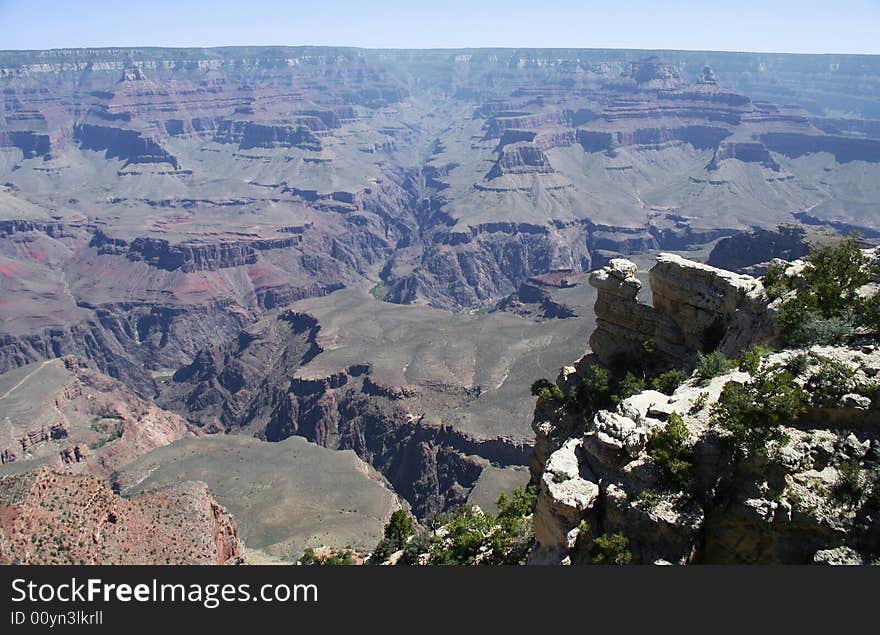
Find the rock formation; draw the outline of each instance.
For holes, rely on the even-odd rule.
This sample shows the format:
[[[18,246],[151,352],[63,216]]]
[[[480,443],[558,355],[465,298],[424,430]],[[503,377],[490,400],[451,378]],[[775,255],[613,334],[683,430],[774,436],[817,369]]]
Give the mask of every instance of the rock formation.
[[[768,307],[761,282],[756,278],[715,268],[671,254],[659,254],[656,265],[649,271],[652,304],[640,303],[637,297],[642,283],[636,276],[636,264],[623,259],[614,259],[605,267],[592,273],[589,281],[598,291],[596,306],[597,328],[590,338],[590,347],[602,363],[614,366],[626,360],[644,357],[646,347],[656,352],[658,365],[677,366],[689,363],[695,353],[718,349],[727,355],[734,356],[757,344],[772,344],[777,338],[774,309]]]
[[[880,449],[876,404],[868,397],[880,368],[880,350],[874,341],[841,346],[818,346],[767,354],[751,368],[745,365],[709,378],[694,374],[669,394],[649,389],[634,393],[609,408],[586,413],[550,396],[538,400],[533,426],[537,439],[531,469],[538,493],[534,522],[537,544],[530,558],[536,563],[582,564],[607,556],[610,536],[626,545],[626,558],[644,564],[730,563],[808,563],[843,564],[875,562],[880,554],[880,512],[878,508]],[[703,350],[702,334],[719,319],[715,343],[733,357],[756,344],[774,341],[771,304],[758,280],[663,254],[651,272],[654,307],[636,303],[639,285],[634,264],[616,259],[590,278],[599,291],[594,353],[563,369],[556,383],[561,395],[573,395],[590,373],[590,365],[632,350],[641,338],[654,335],[657,350],[677,359],[679,368],[690,353]],[[795,418],[781,421],[778,433],[763,450],[744,451],[736,446],[731,430],[718,424],[718,405],[729,386],[746,386],[783,372],[809,403]],[[656,452],[654,441],[661,434],[678,434],[688,456],[689,482],[673,482],[667,457]],[[674,326],[674,339],[666,334]]]
[[[80,367],[74,358],[66,357],[33,364],[0,376],[0,432],[7,441],[0,445],[0,464],[15,467],[33,462],[50,465],[66,472],[87,472],[104,478],[151,450],[197,433],[181,416],[162,410],[153,403],[138,396],[120,382],[100,373]]]
[[[34,472],[0,477],[0,564],[228,564],[240,558],[242,550],[236,525],[230,514],[212,498],[204,483],[187,482],[126,499],[112,492],[108,483],[90,476],[61,475],[45,468]]]

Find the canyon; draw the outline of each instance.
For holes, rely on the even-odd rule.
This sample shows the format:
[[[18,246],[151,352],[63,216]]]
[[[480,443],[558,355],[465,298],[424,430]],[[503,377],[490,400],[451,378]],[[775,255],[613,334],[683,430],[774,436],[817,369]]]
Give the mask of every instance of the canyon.
[[[405,508],[421,521],[467,502],[482,504],[534,477],[533,383],[589,352],[608,362],[651,339],[667,365],[679,364],[699,348],[739,351],[770,323],[754,297],[751,312],[738,310],[755,290],[741,281],[777,256],[791,261],[854,230],[872,242],[880,233],[875,207],[880,195],[880,61],[876,57],[661,51],[485,49],[393,51],[320,47],[230,47],[218,49],[71,49],[0,52],[0,427],[0,478],[22,493],[25,474],[58,474],[89,493],[97,478],[113,487],[101,499],[121,505],[185,480],[238,523],[226,532],[245,545],[220,549],[219,561],[295,560],[308,546],[371,548],[392,512]],[[698,316],[689,330],[674,327],[681,285],[714,271],[690,268],[691,259],[736,271],[710,288],[711,305],[681,308]],[[43,504],[23,494],[3,508],[37,510]],[[642,267],[667,251],[650,276],[617,260],[624,256]],[[249,508],[241,502],[254,491],[275,493]]]

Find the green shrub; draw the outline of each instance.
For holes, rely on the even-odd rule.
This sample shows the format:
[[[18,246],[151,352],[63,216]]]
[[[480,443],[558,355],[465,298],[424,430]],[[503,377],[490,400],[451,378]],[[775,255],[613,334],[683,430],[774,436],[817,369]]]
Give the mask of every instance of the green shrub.
[[[357,562],[353,553],[349,550],[345,550],[338,554],[332,553],[322,559],[321,564],[325,566],[348,566],[355,565]]]
[[[645,389],[645,381],[637,377],[631,372],[627,372],[625,376],[617,383],[615,393],[612,397],[613,401],[618,403],[632,396],[641,392]]]
[[[610,374],[606,369],[593,363],[586,370],[581,378],[581,382],[575,391],[574,401],[577,407],[589,413],[608,408],[614,404],[612,396],[613,387]]]
[[[812,308],[803,306],[802,302],[796,298],[783,305],[780,309],[778,319],[784,343],[790,347],[805,347],[816,344],[825,345],[840,345],[847,342],[854,332],[851,315],[825,317],[818,313]]]
[[[473,506],[464,506],[455,511],[446,526],[449,545],[438,543],[439,548],[432,551],[431,562],[435,564],[455,564],[460,565],[472,563],[483,546],[493,527],[493,519],[488,515],[478,512]]]
[[[430,553],[435,541],[432,538],[428,532],[424,532],[415,536],[404,546],[402,555],[399,563],[403,565],[414,565],[419,564],[419,559],[421,555]]]
[[[564,395],[559,387],[554,383],[542,378],[535,381],[531,387],[531,394],[538,397],[540,401],[551,402],[562,402],[564,399]]]
[[[841,315],[851,309],[857,297],[856,290],[863,285],[870,281],[870,274],[866,266],[866,259],[855,237],[847,237],[842,240],[838,246],[825,246],[813,250],[807,259],[808,265],[804,270],[803,275],[806,281],[809,295],[813,297],[822,316]]]
[[[356,562],[354,555],[350,550],[345,550],[338,554],[332,552],[326,555],[317,555],[313,548],[307,548],[298,561],[300,565],[313,566],[327,566],[354,565]]]
[[[700,393],[694,401],[689,410],[689,414],[695,414],[701,411],[708,404],[709,393],[704,391]]]
[[[779,314],[779,323],[784,343],[788,346],[807,346],[811,344],[841,344],[851,336],[855,325],[872,321],[874,317],[880,317],[880,301],[866,301],[859,297],[857,289],[871,280],[872,271],[855,237],[847,237],[837,246],[825,246],[812,251],[803,272],[805,288],[798,291],[797,295],[782,304]]]
[[[677,388],[688,379],[688,375],[684,372],[680,370],[671,370],[654,377],[650,383],[653,389],[668,395],[672,395]]]
[[[768,297],[772,300],[779,298],[790,290],[789,280],[784,273],[787,266],[780,264],[774,264],[769,267],[762,278],[762,282]]]
[[[639,496],[639,501],[648,511],[655,509],[660,503],[662,499],[657,492],[651,489],[644,489]]]
[[[730,363],[724,354],[719,351],[714,351],[708,354],[698,353],[697,360],[696,377],[700,380],[704,382],[721,375],[727,372],[730,368]]]
[[[89,449],[96,450],[121,437],[122,433],[122,428],[116,423],[122,419],[120,416],[113,414],[94,416],[90,422],[89,426],[92,431],[102,434],[103,436],[89,445]]]
[[[738,368],[740,371],[747,372],[751,374],[757,372],[760,366],[762,359],[771,354],[772,350],[766,347],[758,345],[754,347],[742,355],[738,361]]]
[[[805,385],[806,390],[810,393],[812,403],[817,406],[832,406],[837,404],[844,395],[852,391],[854,372],[846,365],[836,361],[822,358],[819,363],[819,368],[810,376]]]
[[[404,510],[396,510],[391,516],[384,528],[384,536],[379,542],[373,550],[370,562],[374,564],[379,564],[387,559],[394,553],[407,545],[407,541],[415,532],[414,526],[411,517]]]
[[[542,391],[551,388],[554,384],[545,378],[542,378],[535,380],[531,386],[530,391],[533,396],[539,396]]]
[[[867,327],[876,333],[880,330],[880,293],[878,293],[863,301],[862,301],[858,314],[858,324]]]
[[[414,526],[411,517],[404,510],[396,510],[391,516],[384,529],[384,538],[393,546],[395,551],[403,547],[409,537],[415,533]]]
[[[429,564],[473,564],[479,554],[483,564],[519,564],[523,562],[534,539],[534,533],[531,519],[537,494],[533,487],[514,489],[512,493],[500,495],[497,501],[498,512],[496,516],[480,512],[471,506],[462,506],[446,514],[443,523],[446,533],[444,538],[425,540],[420,534],[409,542],[421,541],[413,550],[420,549],[419,553],[429,552]],[[406,556],[409,545],[403,550]],[[414,554],[409,560],[416,560]]]
[[[805,353],[798,353],[787,360],[785,364],[785,369],[795,377],[798,377],[804,374],[808,369],[811,363],[811,359],[809,355]]]
[[[578,526],[578,530],[579,536],[583,536],[587,535],[591,530],[590,522],[586,519],[582,519]]]
[[[621,533],[600,536],[595,539],[595,543],[598,550],[597,554],[593,559],[593,563],[601,565],[626,565],[631,563],[632,559],[632,555],[628,548],[629,544],[628,539]]]
[[[648,447],[648,454],[658,465],[671,485],[681,491],[686,492],[690,490],[692,485],[693,450],[688,442],[688,430],[681,416],[676,413],[671,413],[665,427],[654,432]]]
[[[533,513],[537,496],[535,486],[530,486],[526,488],[520,487],[515,487],[511,494],[501,493],[497,499],[496,504],[498,511],[497,518],[501,521],[525,518]]]
[[[809,399],[808,394],[794,382],[791,374],[777,367],[764,363],[747,383],[726,382],[718,401],[712,406],[712,422],[730,432],[739,453],[765,453],[768,441],[782,441],[784,436],[779,427],[781,423],[794,421],[804,410]]]
[[[838,470],[838,479],[832,490],[833,495],[840,501],[849,505],[856,505],[866,493],[866,485],[861,476],[861,465],[858,460],[852,459],[841,464]]]

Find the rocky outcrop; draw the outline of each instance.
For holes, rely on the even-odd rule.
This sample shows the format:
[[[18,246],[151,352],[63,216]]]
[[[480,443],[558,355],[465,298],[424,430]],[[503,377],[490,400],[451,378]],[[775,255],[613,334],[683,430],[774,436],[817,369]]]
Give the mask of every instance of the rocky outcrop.
[[[254,420],[265,422],[268,415],[264,410],[278,407],[279,398],[275,384],[287,385],[291,382],[287,374],[313,358],[321,350],[315,341],[319,326],[313,317],[288,310],[274,320],[265,320],[252,327],[241,331],[236,338],[202,349],[196,353],[192,362],[178,369],[173,376],[173,383],[161,393],[159,402],[167,407],[186,412],[188,418],[210,431],[228,431],[248,425]]]
[[[597,298],[595,308],[597,327],[590,339],[591,350],[602,360],[609,364],[614,363],[619,355],[635,355],[644,350],[644,343],[655,337],[657,328],[657,319],[653,310],[650,306],[639,303],[637,299],[642,283],[636,276],[637,266],[632,262],[622,259],[613,259],[608,265],[592,273],[588,282],[597,290]]]
[[[140,131],[86,123],[75,124],[73,131],[73,138],[85,149],[97,151],[105,151],[106,158],[118,158],[125,161],[125,166],[132,164],[153,163],[168,163],[176,170],[180,168],[177,158],[168,153],[155,139],[143,136]]]
[[[729,356],[733,357],[757,344],[773,345],[778,337],[774,311],[767,306],[767,297],[759,279],[704,265],[670,254],[661,254],[650,272],[650,281],[654,312],[670,317],[682,334],[685,347],[690,351],[709,351],[717,349]]]
[[[29,159],[29,158],[40,157],[46,160],[50,159],[52,146],[51,139],[48,134],[41,134],[37,132],[29,130],[12,130],[8,131],[0,131],[0,147],[12,147],[17,148],[22,151],[24,158]]]
[[[535,307],[544,318],[555,319],[566,319],[577,315],[574,309],[566,304],[555,301],[552,297],[551,290],[555,288],[566,288],[569,284],[568,280],[573,272],[569,271],[560,271],[531,277],[522,282],[515,293],[496,304],[495,310],[513,310],[520,313],[528,313],[529,307]]]
[[[217,332],[234,333],[248,321],[248,315],[240,311],[229,311],[230,303],[217,303],[205,306],[185,307],[116,304],[96,307],[94,317],[84,321],[27,334],[0,336],[0,371],[5,372],[33,362],[65,356],[72,356],[111,377],[119,379],[142,395],[151,396],[157,391],[150,370],[173,368],[189,361],[196,352],[215,339]]]
[[[650,272],[651,304],[642,304],[637,299],[642,283],[636,276],[637,268],[633,262],[615,258],[609,265],[592,273],[589,282],[598,290],[596,305],[597,328],[590,338],[591,349],[603,363],[616,367],[625,360],[644,359],[646,347],[652,349],[657,358],[654,363],[669,366],[687,364],[694,354],[718,349],[731,357],[759,343],[770,344],[778,337],[774,311],[770,308],[761,282],[755,278],[711,267],[670,254],[661,254]]]
[[[486,223],[452,232],[446,229],[436,230],[419,257],[419,265],[415,268],[400,255],[394,257],[386,269],[390,281],[387,299],[392,302],[409,303],[425,297],[434,307],[454,310],[463,307],[491,304],[515,292],[522,282],[532,276],[560,270],[582,271],[589,268],[591,253],[588,243],[589,225],[579,224],[558,228],[528,223]]]
[[[760,143],[752,141],[753,142],[723,142],[719,144],[707,169],[711,171],[718,170],[722,161],[730,159],[734,159],[749,163],[757,163],[778,173],[781,168],[779,164],[770,154],[767,148]]]
[[[539,127],[547,124],[558,125],[565,125],[570,124],[573,112],[566,110],[541,113],[503,112],[496,114],[487,123],[486,139],[500,138],[509,131]]]
[[[539,405],[534,424],[539,437],[558,435],[549,452],[532,468],[540,491],[535,514],[536,548],[531,556],[534,562],[590,563],[596,552],[596,537],[622,533],[635,562],[647,564],[727,563],[857,563],[873,561],[880,555],[880,523],[870,501],[852,505],[838,494],[845,470],[857,469],[857,481],[871,483],[877,476],[880,441],[872,425],[878,414],[867,405],[854,408],[846,397],[826,406],[812,406],[796,421],[783,422],[784,441],[767,452],[736,459],[726,431],[713,425],[711,409],[727,382],[749,382],[748,374],[737,370],[704,383],[692,378],[669,396],[649,389],[622,401],[614,411],[599,411],[591,419],[571,429],[564,410]],[[652,437],[667,426],[673,413],[684,421],[693,455],[693,489],[685,492],[670,484],[661,467],[649,452]],[[833,360],[853,370],[853,386],[869,384],[880,363],[875,347],[866,356],[861,350],[815,347],[804,353],[816,360]],[[783,363],[802,352],[792,351],[772,355],[767,363]],[[577,377],[573,367],[562,374],[558,383],[563,389]],[[809,385],[809,373],[796,380]]]
[[[538,493],[534,522],[537,543],[531,555],[532,562],[574,564],[605,558],[612,542],[636,563],[675,564],[702,563],[869,563],[880,558],[880,513],[876,493],[880,488],[880,438],[876,427],[875,378],[880,372],[880,349],[872,339],[841,346],[820,346],[769,353],[710,378],[695,373],[668,394],[645,389],[592,411],[578,395],[597,361],[611,365],[621,355],[630,355],[615,372],[656,372],[656,354],[666,354],[675,368],[687,367],[687,355],[702,350],[722,350],[732,357],[759,344],[776,343],[773,304],[757,280],[662,253],[650,274],[654,306],[637,303],[640,285],[635,264],[618,258],[591,275],[591,284],[598,289],[597,328],[592,337],[593,352],[561,371],[556,383],[559,399],[550,393],[538,399],[533,426],[537,438],[530,468]],[[767,424],[779,429],[759,441],[748,441],[721,417],[737,399],[728,387],[763,395],[772,381],[789,382],[800,404],[789,417]],[[669,458],[669,435],[675,435],[681,456]],[[772,392],[759,399],[758,410],[783,393]],[[673,475],[673,460],[681,460],[687,475]],[[640,340],[651,336],[652,348],[639,347]],[[715,344],[705,349],[707,331],[712,333]],[[804,264],[797,260],[788,270]]]
[[[154,267],[168,271],[180,270],[187,273],[198,271],[216,271],[220,269],[238,267],[254,264],[257,260],[257,251],[276,249],[286,249],[301,244],[302,240],[301,232],[292,232],[288,237],[269,239],[256,239],[249,241],[228,241],[217,243],[173,243],[163,239],[139,237],[131,241],[111,237],[98,229],[93,236],[89,246],[95,247],[99,254],[124,254],[132,261],[144,261]]]
[[[544,174],[554,172],[548,158],[536,144],[525,142],[519,142],[506,145],[499,153],[499,158],[485,177],[490,180],[506,174],[528,174],[533,173]]]
[[[90,476],[63,475],[41,468],[35,472],[0,477],[0,564],[230,564],[240,557],[243,551],[235,522],[227,511],[212,498],[203,482],[187,482],[126,499],[115,494],[107,483]]]

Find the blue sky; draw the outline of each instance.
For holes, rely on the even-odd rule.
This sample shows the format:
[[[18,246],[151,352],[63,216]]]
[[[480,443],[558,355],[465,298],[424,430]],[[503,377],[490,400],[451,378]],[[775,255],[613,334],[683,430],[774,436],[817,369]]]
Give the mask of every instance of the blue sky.
[[[880,0],[785,0],[693,1],[625,0],[599,2],[564,0],[433,0],[426,2],[395,0],[325,0],[321,1],[243,0],[216,0],[207,3],[184,0],[120,0],[116,2],[85,0],[0,0],[0,49],[18,49],[99,46],[340,45],[381,48],[534,47],[692,49],[817,53],[880,53]]]

